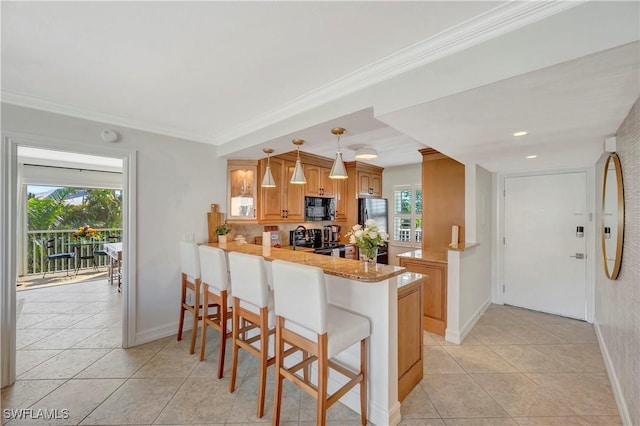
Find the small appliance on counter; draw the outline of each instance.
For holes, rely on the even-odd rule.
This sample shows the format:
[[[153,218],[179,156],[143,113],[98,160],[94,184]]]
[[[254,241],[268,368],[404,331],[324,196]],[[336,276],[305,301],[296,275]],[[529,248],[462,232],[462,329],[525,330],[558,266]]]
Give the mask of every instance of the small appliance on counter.
[[[323,245],[335,245],[339,243],[340,236],[339,232],[341,228],[339,225],[325,225],[323,232]]]
[[[294,247],[303,247],[316,248],[322,246],[322,229],[307,229],[301,225],[294,230],[290,232],[290,244]]]

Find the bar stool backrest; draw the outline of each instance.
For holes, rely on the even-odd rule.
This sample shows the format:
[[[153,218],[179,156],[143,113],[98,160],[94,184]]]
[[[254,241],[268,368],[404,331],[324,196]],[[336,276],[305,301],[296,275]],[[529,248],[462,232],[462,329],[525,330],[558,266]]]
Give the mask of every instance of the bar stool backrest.
[[[324,334],[327,330],[327,312],[328,306],[324,273],[320,268],[277,260],[273,260],[272,265],[275,305],[275,314],[282,317],[319,334]]]
[[[233,284],[233,296],[238,298],[243,301],[248,302],[260,308],[267,307],[269,300],[269,291],[265,262],[261,256],[257,256],[234,252],[229,252],[229,264],[232,286]]]
[[[222,291],[229,289],[227,260],[224,251],[218,248],[202,245],[198,247],[199,251],[201,268],[201,278],[202,282],[214,288],[214,292],[218,294]]]
[[[187,275],[191,280],[200,279],[201,274],[200,269],[200,263],[198,247],[194,242],[182,241],[180,243],[180,252],[181,272]]]

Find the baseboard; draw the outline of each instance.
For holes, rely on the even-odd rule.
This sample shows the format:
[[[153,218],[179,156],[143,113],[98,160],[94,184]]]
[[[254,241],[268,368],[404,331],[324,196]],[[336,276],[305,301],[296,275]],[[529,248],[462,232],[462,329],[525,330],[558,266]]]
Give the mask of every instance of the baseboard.
[[[482,315],[488,308],[491,304],[491,297],[488,297],[483,303],[480,307],[472,316],[466,323],[461,330],[452,330],[447,328],[445,335],[445,340],[449,342],[457,344],[461,344],[466,337],[473,328],[478,321]]]
[[[594,328],[601,351],[609,379],[611,383],[614,396],[618,409],[621,420],[625,426],[632,426],[630,415],[624,397],[621,387],[614,368],[612,360],[601,333],[599,325],[594,321]]]
[[[135,342],[131,345],[132,347],[136,346],[153,341],[173,335],[176,335],[178,328],[178,321],[170,324],[157,327],[140,332],[135,334]],[[185,319],[185,323],[182,331],[187,331],[191,330],[192,326],[191,321]]]

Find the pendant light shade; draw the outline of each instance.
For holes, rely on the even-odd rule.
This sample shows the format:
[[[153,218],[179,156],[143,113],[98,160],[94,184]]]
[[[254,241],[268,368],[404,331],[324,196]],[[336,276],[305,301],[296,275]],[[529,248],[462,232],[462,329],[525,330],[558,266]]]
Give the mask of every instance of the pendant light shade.
[[[346,179],[348,178],[342,156],[340,141],[340,136],[345,133],[345,128],[335,128],[331,130],[332,134],[337,135],[337,147],[336,158],[333,165],[330,173],[329,178],[334,179]]]
[[[300,158],[300,147],[304,142],[304,140],[298,139],[292,140],[293,144],[297,146],[297,158],[292,176],[291,175],[290,183],[295,184],[306,184],[306,178],[305,178]]]
[[[272,174],[270,167],[270,154],[273,153],[273,149],[266,148],[262,150],[267,154],[267,164],[264,176],[262,182],[261,187],[266,188],[272,188],[276,187],[275,181]]]

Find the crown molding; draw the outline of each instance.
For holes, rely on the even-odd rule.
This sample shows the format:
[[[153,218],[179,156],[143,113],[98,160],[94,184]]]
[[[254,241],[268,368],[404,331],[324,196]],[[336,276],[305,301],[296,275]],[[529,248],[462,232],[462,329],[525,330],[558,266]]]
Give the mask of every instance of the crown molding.
[[[4,89],[0,91],[1,101],[5,103],[74,117],[111,124],[134,129],[197,142],[212,144],[213,142],[212,138],[201,135],[191,133],[175,128],[142,121],[125,118],[75,106],[60,104],[39,98],[10,91]]]
[[[322,86],[249,121],[233,127],[214,136],[214,145],[222,145],[303,112],[335,100],[406,72],[530,24],[584,3],[587,0],[553,1],[512,1],[497,7],[406,48],[396,52],[373,63]]]

